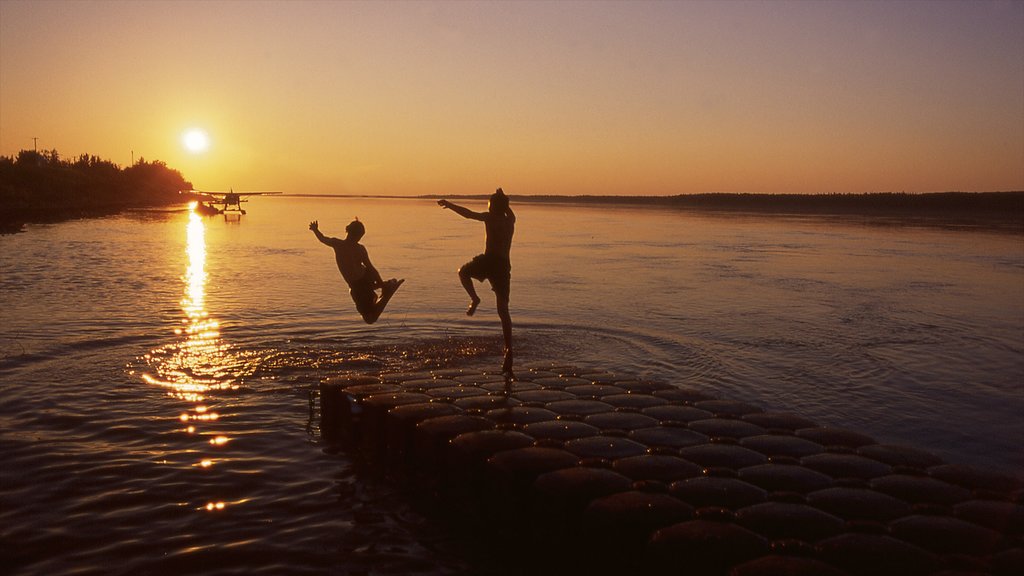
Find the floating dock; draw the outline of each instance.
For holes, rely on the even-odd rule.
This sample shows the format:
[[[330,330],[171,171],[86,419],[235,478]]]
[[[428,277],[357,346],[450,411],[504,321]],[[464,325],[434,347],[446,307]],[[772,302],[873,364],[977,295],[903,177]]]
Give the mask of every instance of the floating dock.
[[[320,386],[323,435],[361,454],[432,515],[439,515],[501,559],[502,573],[567,574],[765,576],[1024,574],[1024,488],[1018,479],[944,462],[933,454],[910,447],[880,444],[860,433],[820,425],[794,414],[764,411],[748,403],[719,399],[700,391],[567,366],[534,365],[509,382],[501,375],[454,369],[326,379]]]

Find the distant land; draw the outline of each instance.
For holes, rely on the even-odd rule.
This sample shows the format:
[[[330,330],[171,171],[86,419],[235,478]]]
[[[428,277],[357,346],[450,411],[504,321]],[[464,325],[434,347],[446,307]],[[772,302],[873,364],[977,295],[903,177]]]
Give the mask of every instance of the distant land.
[[[627,206],[739,214],[856,216],[868,222],[887,223],[907,222],[948,227],[975,227],[1024,233],[1024,191],[1006,192],[976,192],[829,194],[765,194],[715,193],[662,196],[512,195],[513,202],[611,206]],[[181,195],[179,191],[192,189],[192,184],[177,171],[160,162],[140,161],[126,168],[91,155],[82,155],[72,160],[62,159],[56,150],[42,152],[23,150],[15,157],[0,156],[0,234],[20,231],[25,223],[54,222],[77,218],[114,214],[129,209],[176,205],[193,198]],[[413,198],[485,201],[489,195],[426,195]],[[367,195],[294,194],[290,196],[323,197],[411,198],[407,196]]]
[[[626,206],[742,214],[857,216],[882,223],[907,222],[950,227],[979,227],[1024,232],[1024,191],[1003,192],[875,193],[851,194],[846,193],[808,194],[710,193],[664,196],[510,195],[513,202],[587,205],[598,206]],[[489,195],[423,195],[416,198],[486,201]],[[361,196],[383,198],[408,198],[397,196]]]
[[[19,232],[25,223],[52,222],[84,217],[113,214],[128,209],[180,204],[183,200],[178,191],[191,189],[192,185],[177,171],[158,161],[148,162],[142,159],[126,169],[92,155],[83,155],[71,160],[62,159],[56,150],[45,151],[23,150],[15,157],[0,156],[0,233]]]

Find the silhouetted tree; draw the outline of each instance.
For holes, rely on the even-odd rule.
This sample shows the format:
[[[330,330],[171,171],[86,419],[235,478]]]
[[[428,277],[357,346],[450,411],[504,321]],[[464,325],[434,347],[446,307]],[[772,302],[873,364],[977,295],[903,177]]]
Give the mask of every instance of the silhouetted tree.
[[[143,160],[126,169],[96,156],[83,154],[73,161],[64,161],[57,150],[39,152],[32,150],[21,150],[15,158],[0,157],[0,219],[7,222],[46,221],[90,214],[112,213],[127,208],[170,204],[183,201],[178,191],[191,189],[192,185],[176,170],[170,168],[163,162],[147,162]]]

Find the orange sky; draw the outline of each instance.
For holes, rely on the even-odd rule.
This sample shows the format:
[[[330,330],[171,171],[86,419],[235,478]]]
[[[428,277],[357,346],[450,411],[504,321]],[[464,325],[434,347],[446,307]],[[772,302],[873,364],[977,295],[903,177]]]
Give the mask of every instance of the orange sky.
[[[486,193],[501,185],[511,194],[670,194],[712,192],[831,192],[1024,190],[1024,2],[481,2],[117,2],[0,0],[0,155],[38,146],[72,156],[88,152],[127,166],[133,157],[167,161],[201,189],[281,190],[290,193],[391,194],[401,195]],[[200,154],[185,150],[181,135],[192,126],[207,131],[211,147]]]

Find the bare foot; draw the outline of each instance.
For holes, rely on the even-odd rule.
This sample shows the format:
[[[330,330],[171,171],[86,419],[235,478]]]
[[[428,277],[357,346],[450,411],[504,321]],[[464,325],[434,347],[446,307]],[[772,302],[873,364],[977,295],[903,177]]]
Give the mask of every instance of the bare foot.
[[[480,302],[480,299],[475,299],[470,301],[471,302],[466,312],[467,316],[473,316]]]

